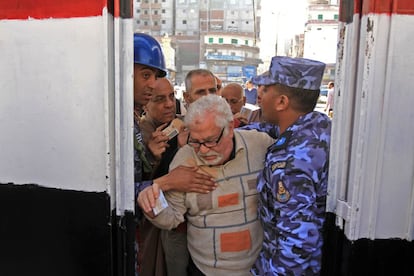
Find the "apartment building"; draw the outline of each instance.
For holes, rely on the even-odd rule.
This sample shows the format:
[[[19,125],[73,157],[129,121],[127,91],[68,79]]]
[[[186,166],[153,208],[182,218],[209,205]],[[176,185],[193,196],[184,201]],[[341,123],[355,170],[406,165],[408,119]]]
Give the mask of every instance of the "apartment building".
[[[259,56],[259,50],[258,43],[260,31],[260,0],[134,0],[134,31],[151,34],[161,42],[162,37],[168,36],[175,51],[168,51],[175,55],[175,68],[168,68],[175,73],[175,83],[182,83],[187,72],[196,68],[207,68],[214,72],[225,82],[237,81],[243,82],[256,74],[256,68],[262,62]]]

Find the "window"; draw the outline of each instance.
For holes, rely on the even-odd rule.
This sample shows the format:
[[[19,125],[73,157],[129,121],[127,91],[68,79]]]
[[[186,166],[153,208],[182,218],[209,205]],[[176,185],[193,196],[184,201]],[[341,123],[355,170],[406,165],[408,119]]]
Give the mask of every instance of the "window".
[[[166,10],[164,9],[162,9],[162,13],[165,14],[166,12]]]
[[[158,21],[154,21],[153,24],[154,22],[154,26],[158,26]]]
[[[158,15],[158,10],[154,10],[154,15]]]
[[[148,10],[144,10],[144,14],[147,15],[148,14]]]
[[[148,26],[148,22],[146,21],[144,21],[144,26]]]
[[[136,9],[136,13],[140,13],[140,9]]]
[[[338,14],[334,14],[334,20],[338,20],[339,18]]]
[[[214,43],[214,38],[208,38],[208,42],[210,43]]]
[[[238,40],[236,39],[231,39],[231,44],[238,44]]]
[[[249,45],[249,41],[247,40],[245,40],[245,45]]]
[[[323,20],[323,14],[318,14],[318,20]]]
[[[137,20],[136,23],[139,24],[141,23],[140,20]]]
[[[166,21],[164,20],[162,20],[162,24],[166,24]]]
[[[247,24],[249,24],[249,21],[244,22]]]
[[[182,24],[187,24],[187,20],[182,20]]]
[[[219,38],[219,43],[222,44],[223,42],[223,38]]]

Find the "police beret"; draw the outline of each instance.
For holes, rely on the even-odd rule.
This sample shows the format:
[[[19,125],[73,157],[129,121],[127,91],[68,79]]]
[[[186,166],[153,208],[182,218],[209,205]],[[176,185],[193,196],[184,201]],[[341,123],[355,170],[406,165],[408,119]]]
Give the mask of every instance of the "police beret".
[[[313,90],[318,90],[321,84],[325,67],[324,63],[318,61],[302,58],[295,58],[280,56],[273,57],[268,71],[256,77],[252,78],[252,82],[257,85],[266,85],[281,84],[289,87]]]

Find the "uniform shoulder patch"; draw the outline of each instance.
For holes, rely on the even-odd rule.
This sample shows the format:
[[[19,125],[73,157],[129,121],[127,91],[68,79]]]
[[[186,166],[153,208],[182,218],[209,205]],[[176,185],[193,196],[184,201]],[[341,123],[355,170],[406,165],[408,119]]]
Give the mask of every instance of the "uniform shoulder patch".
[[[291,131],[287,131],[283,133],[276,141],[273,148],[275,150],[277,150],[282,149],[287,147],[289,141],[292,134],[292,132]]]
[[[285,203],[289,200],[291,196],[289,192],[286,188],[284,183],[282,182],[284,181],[279,180],[278,183],[276,198],[277,201],[281,203]]]

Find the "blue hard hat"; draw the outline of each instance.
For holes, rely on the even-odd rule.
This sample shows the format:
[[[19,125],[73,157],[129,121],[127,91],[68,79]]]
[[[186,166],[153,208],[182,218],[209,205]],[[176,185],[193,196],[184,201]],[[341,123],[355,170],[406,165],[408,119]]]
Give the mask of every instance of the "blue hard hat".
[[[156,39],[151,36],[147,34],[141,33],[135,33],[134,36],[134,63],[148,66],[153,68],[158,69],[159,72],[158,77],[162,77],[166,76],[167,72],[164,56],[160,45]]]

